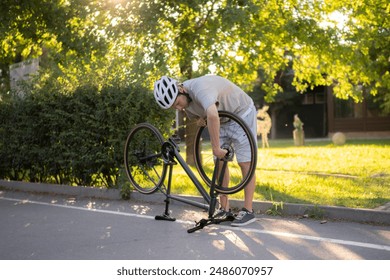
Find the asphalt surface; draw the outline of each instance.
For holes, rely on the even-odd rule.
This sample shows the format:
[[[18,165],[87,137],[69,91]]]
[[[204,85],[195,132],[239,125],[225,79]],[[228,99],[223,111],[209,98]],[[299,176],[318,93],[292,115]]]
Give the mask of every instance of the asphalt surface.
[[[187,230],[195,225],[194,221],[204,218],[208,215],[200,209],[178,203],[171,204],[172,216],[178,219],[174,222],[154,220],[155,215],[162,214],[164,210],[164,203],[158,202],[133,200],[127,201],[115,199],[89,198],[84,196],[17,191],[3,188],[0,192],[0,223],[3,227],[0,231],[0,260],[168,260],[328,260],[390,260],[390,226],[331,220],[323,221],[293,217],[282,218],[258,214],[256,222],[243,228],[233,228],[228,223],[209,226],[190,235]]]
[[[343,220],[364,223],[368,223],[381,224],[390,226],[390,202],[375,209],[355,209],[344,207],[325,206],[321,205],[297,204],[283,203],[283,216],[301,216],[308,212],[320,210],[326,219],[333,220]],[[122,200],[119,189],[113,189],[90,187],[73,186],[50,184],[2,180],[0,178],[0,190],[20,191],[24,192],[37,193],[58,194],[79,197],[89,197],[112,200]],[[156,193],[151,195],[144,195],[134,191],[131,195],[131,200],[136,201],[142,201],[146,203],[160,203],[164,200],[164,196],[160,193]],[[257,213],[264,213],[273,206],[272,202],[262,201],[253,201],[253,207]],[[242,200],[230,200],[231,207],[236,208],[242,208]],[[202,202],[198,197],[192,197],[190,198]]]

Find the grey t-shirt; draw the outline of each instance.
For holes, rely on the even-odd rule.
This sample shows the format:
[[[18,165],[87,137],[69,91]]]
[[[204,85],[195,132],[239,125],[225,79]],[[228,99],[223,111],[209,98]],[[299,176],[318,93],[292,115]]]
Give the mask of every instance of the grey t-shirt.
[[[231,112],[240,115],[244,114],[253,103],[252,99],[240,88],[230,81],[222,77],[215,75],[208,75],[182,82],[192,100],[189,105],[185,110],[188,117],[191,118],[196,118],[198,117],[205,118],[207,108],[213,104],[217,104],[217,109]]]

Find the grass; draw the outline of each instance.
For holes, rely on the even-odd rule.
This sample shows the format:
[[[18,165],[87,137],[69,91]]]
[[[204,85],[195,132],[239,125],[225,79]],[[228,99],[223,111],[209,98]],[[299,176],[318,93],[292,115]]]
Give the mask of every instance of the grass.
[[[257,179],[256,183],[255,200],[264,201],[271,201],[277,203],[298,203],[319,205],[342,206],[354,208],[364,208],[373,209],[390,201],[390,139],[383,140],[349,140],[344,146],[335,146],[329,141],[307,141],[304,147],[294,147],[292,140],[270,140],[270,149],[258,148],[258,160],[256,173]],[[198,195],[197,191],[181,168],[175,166],[174,171],[173,192],[183,194]],[[243,199],[243,191],[230,196],[237,199]]]

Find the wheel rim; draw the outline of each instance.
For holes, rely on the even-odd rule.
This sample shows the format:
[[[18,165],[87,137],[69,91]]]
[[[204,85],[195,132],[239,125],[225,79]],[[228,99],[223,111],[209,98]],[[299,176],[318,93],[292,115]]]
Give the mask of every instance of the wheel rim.
[[[125,149],[125,167],[127,175],[130,181],[135,188],[142,193],[148,194],[156,191],[163,183],[165,177],[166,169],[161,156],[161,147],[163,142],[163,138],[157,129],[148,124],[140,124],[131,131],[127,139]]]
[[[220,111],[219,114],[221,122],[221,129],[224,129],[224,137],[228,138],[234,134],[241,133],[245,133],[246,137],[243,145],[249,146],[251,157],[244,160],[249,162],[249,172],[244,176],[242,174],[241,168],[237,160],[237,156],[242,158],[242,155],[237,154],[237,150],[233,143],[229,143],[229,147],[232,148],[235,154],[232,160],[228,162],[228,164],[230,179],[228,184],[217,183],[216,190],[221,193],[230,194],[237,192],[244,188],[252,177],[256,169],[257,153],[257,146],[249,129],[242,119],[228,112]],[[212,153],[208,130],[207,126],[205,127],[200,127],[197,132],[195,138],[194,150],[196,168],[197,168],[200,175],[207,185],[211,185],[212,176],[214,168],[214,157]]]

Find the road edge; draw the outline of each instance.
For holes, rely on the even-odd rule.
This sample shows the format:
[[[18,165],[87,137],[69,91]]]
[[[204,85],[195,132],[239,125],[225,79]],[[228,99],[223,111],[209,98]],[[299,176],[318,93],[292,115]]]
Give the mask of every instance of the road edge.
[[[378,209],[359,209],[343,207],[321,205],[301,204],[285,203],[281,204],[276,204],[272,202],[264,201],[253,201],[255,212],[259,214],[264,214],[271,209],[278,210],[282,216],[288,216],[311,217],[320,219],[339,220],[345,220],[362,223],[373,223],[377,224],[390,225],[390,211]],[[0,189],[15,191],[54,194],[93,198],[116,200],[122,200],[120,190],[116,189],[112,189],[82,186],[73,186],[52,184],[2,180],[0,178]],[[130,199],[136,201],[144,202],[163,203],[165,198],[163,194],[157,193],[150,195],[144,195],[137,192],[133,192]],[[243,200],[232,200],[229,201],[232,208],[242,208]],[[191,199],[203,201],[202,197],[191,196]],[[171,203],[181,203],[173,201]],[[279,214],[274,211],[274,214]],[[277,205],[277,209],[274,208]]]

